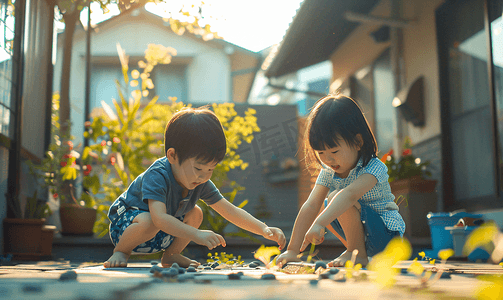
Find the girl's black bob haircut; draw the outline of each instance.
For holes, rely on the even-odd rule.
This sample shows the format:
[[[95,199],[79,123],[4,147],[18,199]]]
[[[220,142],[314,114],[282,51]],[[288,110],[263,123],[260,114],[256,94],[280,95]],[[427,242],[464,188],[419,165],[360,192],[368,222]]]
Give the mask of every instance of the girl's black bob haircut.
[[[350,147],[356,147],[362,143],[359,156],[363,161],[363,166],[366,166],[370,159],[377,156],[377,143],[368,123],[362,111],[356,102],[352,98],[340,95],[329,95],[318,100],[313,107],[307,120],[304,138],[304,151],[308,167],[312,162],[317,162],[319,167],[321,162],[314,151],[338,147],[341,137]],[[361,136],[361,141],[358,137],[359,133]]]
[[[195,158],[206,164],[213,162],[219,163],[224,159],[226,152],[226,139],[222,125],[215,113],[208,109],[208,106],[197,108],[185,108],[175,113],[166,126],[164,137],[165,156],[169,148],[174,148],[180,164],[190,158]]]

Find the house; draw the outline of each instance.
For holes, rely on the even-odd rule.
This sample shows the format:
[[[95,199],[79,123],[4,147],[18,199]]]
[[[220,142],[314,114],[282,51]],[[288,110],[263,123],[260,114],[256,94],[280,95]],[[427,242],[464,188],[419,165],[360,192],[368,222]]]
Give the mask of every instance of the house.
[[[431,161],[432,178],[438,180],[436,189],[437,199],[435,212],[449,212],[461,209],[471,212],[479,212],[503,226],[502,171],[503,149],[500,142],[503,138],[501,115],[503,99],[501,79],[503,74],[503,31],[502,12],[503,0],[460,1],[448,0],[356,0],[352,1],[304,0],[283,40],[265,72],[265,76],[271,81],[281,82],[284,78],[323,62],[331,63],[330,93],[338,91],[355,98],[363,109],[376,136],[381,155],[391,149],[400,154],[404,137],[409,136],[414,144],[413,153],[424,161]],[[305,201],[307,194],[299,195],[299,203]],[[304,178],[304,184],[308,184],[311,178]]]
[[[159,96],[158,103],[170,103],[169,97],[176,97],[180,101],[197,106],[213,103],[222,103],[226,102],[245,103],[260,60],[260,55],[220,39],[205,41],[200,37],[187,32],[180,36],[172,31],[168,21],[141,6],[122,13],[96,25],[92,30],[90,47],[91,65],[89,105],[90,111],[101,106],[101,100],[112,106],[112,98],[119,99],[114,80],[123,78],[117,50],[118,43],[129,57],[129,70],[138,69],[138,62],[143,59],[149,44],[156,44],[174,48],[177,53],[169,64],[156,66],[151,76],[155,84],[151,94]],[[74,38],[71,71],[70,95],[71,109],[72,135],[82,142],[83,126],[85,117],[86,47],[86,31],[82,24],[77,27]],[[54,81],[54,91],[58,91],[61,76],[59,72],[62,59],[62,43],[59,36]]]

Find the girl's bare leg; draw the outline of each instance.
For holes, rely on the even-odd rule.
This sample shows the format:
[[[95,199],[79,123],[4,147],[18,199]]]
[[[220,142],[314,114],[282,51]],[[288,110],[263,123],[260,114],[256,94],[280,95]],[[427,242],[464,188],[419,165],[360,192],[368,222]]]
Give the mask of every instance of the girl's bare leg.
[[[197,261],[192,260],[180,254],[186,247],[190,241],[190,239],[179,237],[175,237],[171,244],[165,251],[162,258],[161,262],[163,267],[168,267],[176,262],[179,266],[183,267],[187,267],[191,264],[195,264],[200,265]],[[201,209],[196,205],[192,210],[185,215],[184,219],[184,223],[191,226],[198,229],[202,222],[203,218],[203,214]]]
[[[343,244],[347,249],[347,241],[333,228],[331,224],[329,224],[326,228],[336,236]],[[336,193],[335,191],[328,196],[329,202],[331,198],[332,199],[333,195],[334,197]],[[319,214],[321,214],[321,212],[327,207],[324,205],[322,205],[322,207],[320,210]]]
[[[361,212],[356,206],[352,206],[341,215],[338,219],[345,234],[347,241],[347,250],[336,259],[329,263],[329,266],[337,267],[338,266],[344,266],[347,260],[351,260],[351,257],[354,250],[358,250],[358,253],[356,257],[355,264],[360,263],[364,268],[368,263],[368,259],[366,251],[365,242],[364,229],[360,218]]]
[[[132,223],[123,233],[119,241],[114,249],[113,254],[103,265],[105,268],[116,267],[127,267],[127,262],[132,251],[135,247],[153,238],[158,233],[159,229],[155,227],[148,212],[144,212],[136,216]]]

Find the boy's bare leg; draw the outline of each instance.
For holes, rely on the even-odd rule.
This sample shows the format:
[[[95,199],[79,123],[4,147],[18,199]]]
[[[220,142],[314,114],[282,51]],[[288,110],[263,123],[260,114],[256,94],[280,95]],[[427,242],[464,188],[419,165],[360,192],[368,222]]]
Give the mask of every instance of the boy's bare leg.
[[[148,212],[144,212],[136,216],[132,223],[123,233],[118,243],[114,249],[113,254],[103,265],[105,268],[116,267],[127,267],[127,262],[132,251],[135,247],[153,238],[158,233],[159,229],[155,227]]]
[[[175,237],[170,246],[166,250],[162,256],[161,263],[163,267],[168,267],[175,263],[182,267],[187,267],[191,264],[200,264],[196,261],[188,258],[180,254],[186,247],[190,241],[190,239],[183,238],[179,237]],[[192,210],[185,215],[184,219],[184,223],[191,226],[198,229],[202,222],[203,218],[203,214],[201,209],[196,205]]]
[[[360,263],[364,268],[368,263],[368,259],[365,244],[364,229],[360,217],[360,210],[356,206],[352,206],[341,215],[338,219],[344,231],[347,241],[347,250],[337,258],[328,264],[328,265],[333,267],[344,266],[347,261],[351,259],[353,251],[358,249],[358,253],[356,257],[355,264]]]

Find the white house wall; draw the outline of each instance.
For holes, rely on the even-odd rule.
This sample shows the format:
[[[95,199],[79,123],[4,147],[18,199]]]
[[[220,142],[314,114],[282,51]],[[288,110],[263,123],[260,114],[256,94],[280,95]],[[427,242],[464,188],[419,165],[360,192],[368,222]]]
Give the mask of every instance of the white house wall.
[[[130,16],[123,18],[117,17],[98,26],[96,31],[91,34],[91,56],[109,56],[114,57],[118,60],[116,44],[119,43],[128,56],[143,57],[149,44],[160,44],[167,47],[172,47],[177,50],[177,57],[188,57],[192,59],[186,69],[187,91],[188,102],[194,105],[215,102],[221,103],[230,101],[230,63],[229,58],[222,50],[203,41],[185,35],[179,36],[173,33],[168,26],[163,26],[161,22],[152,22],[152,16],[140,15],[136,17]],[[72,61],[70,91],[71,106],[72,134],[77,141],[82,141],[84,116],[85,82],[85,32],[79,28],[75,33]],[[59,39],[58,54],[55,72],[54,91],[59,91],[62,47],[61,47],[62,39]],[[130,70],[138,66],[129,64]]]
[[[419,1],[403,1],[406,16],[404,18],[416,20],[411,25],[403,30],[403,39],[405,74],[407,82],[411,82],[420,76],[424,76],[425,82],[425,88],[424,92],[425,102],[425,126],[421,127],[416,127],[412,125],[408,125],[408,133],[414,141],[422,141],[441,134],[440,112],[439,69],[437,47],[437,39],[435,23],[435,10],[445,1],[441,0],[423,0]]]

